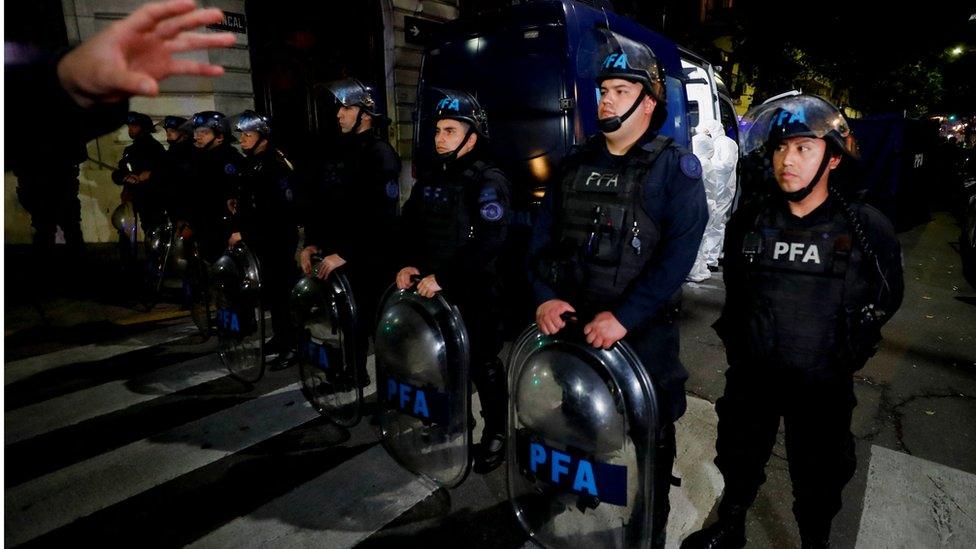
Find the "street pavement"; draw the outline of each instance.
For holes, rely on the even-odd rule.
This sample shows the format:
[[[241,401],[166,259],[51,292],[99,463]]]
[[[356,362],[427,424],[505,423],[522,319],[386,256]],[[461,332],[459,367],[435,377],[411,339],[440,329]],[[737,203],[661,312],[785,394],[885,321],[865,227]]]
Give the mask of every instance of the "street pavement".
[[[523,547],[528,543],[507,501],[504,467],[485,476],[473,474],[460,487],[446,490],[401,469],[386,453],[368,419],[351,429],[335,427],[316,414],[299,391],[297,367],[270,373],[252,386],[230,378],[217,356],[214,341],[202,341],[183,312],[165,304],[148,313],[85,296],[5,308],[4,421],[4,545],[40,547],[86,544],[161,547],[389,547],[407,544],[416,546]],[[899,235],[905,252],[906,296],[903,308],[886,327],[882,351],[855,377],[858,401],[853,427],[857,442],[858,470],[844,493],[844,507],[834,524],[834,547],[975,547],[976,538],[976,292],[963,281],[957,253],[951,246],[959,231],[947,215],[937,214],[932,222]],[[713,404],[724,390],[724,349],[711,329],[725,295],[720,273],[703,283],[688,286],[682,318],[682,358],[689,370],[689,411],[678,424],[679,453],[675,472],[683,483],[672,490],[669,547],[713,518],[723,482],[713,463],[716,422]],[[767,470],[769,478],[747,520],[749,547],[799,547],[799,539],[790,509],[792,499],[781,433]],[[370,408],[375,409],[375,387],[370,386]]]

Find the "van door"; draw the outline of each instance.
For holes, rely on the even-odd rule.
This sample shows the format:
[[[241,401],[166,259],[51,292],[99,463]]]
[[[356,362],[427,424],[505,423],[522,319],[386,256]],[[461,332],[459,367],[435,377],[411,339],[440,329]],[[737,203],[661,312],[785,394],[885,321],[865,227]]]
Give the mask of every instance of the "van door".
[[[684,83],[687,97],[688,126],[694,134],[698,133],[710,122],[721,122],[718,94],[712,65],[682,49],[682,67],[685,77]]]

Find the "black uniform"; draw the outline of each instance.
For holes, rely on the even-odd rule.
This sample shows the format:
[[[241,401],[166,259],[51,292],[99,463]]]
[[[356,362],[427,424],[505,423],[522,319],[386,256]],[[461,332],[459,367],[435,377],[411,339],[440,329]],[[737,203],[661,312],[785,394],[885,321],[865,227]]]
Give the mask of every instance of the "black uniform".
[[[331,151],[320,173],[321,180],[307,182],[303,202],[305,234],[305,246],[317,246],[324,256],[338,254],[349,263],[345,267],[359,310],[360,334],[372,333],[379,299],[395,274],[393,251],[399,202],[400,159],[393,148],[370,131],[343,135],[337,147]]]
[[[231,213],[227,205],[228,200],[235,197],[238,189],[240,168],[243,158],[227,141],[212,149],[194,149],[191,175],[184,181],[181,195],[185,198],[186,215],[205,260],[214,261],[226,250],[228,239],[232,231],[230,219]]]
[[[124,199],[131,200],[137,213],[139,214],[144,232],[148,233],[151,229],[161,224],[164,220],[164,213],[159,192],[159,170],[164,152],[163,145],[151,136],[147,131],[143,130],[124,150],[117,169],[112,172],[112,182],[123,187]],[[149,171],[151,176],[145,181],[135,184],[125,183],[124,178],[129,175],[137,175]]]
[[[171,143],[162,158],[160,163],[159,192],[163,206],[174,222],[187,220],[189,199],[184,193],[187,182],[194,174],[193,164],[196,151],[192,139],[184,139],[184,140]]]
[[[274,336],[285,348],[290,348],[294,338],[289,313],[289,295],[297,277],[296,255],[298,240],[292,176],[294,168],[283,153],[269,145],[265,151],[244,158],[238,190],[238,215],[234,217],[231,231],[241,233],[243,241],[255,252],[261,264],[263,296],[271,311]]]
[[[98,104],[88,110],[79,107],[61,86],[56,73],[57,63],[66,51],[61,54],[18,64],[16,58],[5,65],[7,115],[6,128],[17,128],[17,138],[5,140],[6,169],[11,169],[18,178],[17,196],[20,202],[31,216],[31,223],[35,230],[33,237],[38,265],[50,259],[54,246],[57,227],[61,226],[67,248],[75,255],[81,252],[83,243],[80,222],[78,167],[87,157],[86,142],[125,124],[128,101],[109,104]],[[57,137],[52,137],[52,128],[57,128]]]
[[[750,506],[765,478],[764,469],[777,435],[780,417],[784,417],[789,468],[795,498],[794,511],[803,539],[828,539],[831,520],[841,507],[841,491],[855,471],[854,442],[849,428],[855,402],[852,373],[864,365],[880,338],[880,327],[900,306],[903,290],[900,250],[891,223],[876,209],[860,204],[849,209],[833,194],[820,207],[801,219],[791,214],[785,199],[771,198],[735,213],[728,225],[725,250],[726,305],[714,328],[725,343],[729,365],[725,393],[716,406],[719,419],[716,462],[726,481],[719,514]],[[871,307],[886,314],[878,320],[867,312]]]
[[[506,413],[506,386],[503,369],[497,357],[502,348],[498,259],[504,246],[511,217],[510,182],[501,171],[481,158],[476,150],[448,164],[439,164],[428,174],[418,179],[405,206],[404,213],[403,249],[406,253],[401,264],[418,268],[423,276],[433,274],[448,299],[459,308],[469,336],[471,373],[484,409],[486,438],[504,433]]]
[[[679,359],[678,329],[674,322],[680,302],[680,288],[695,259],[708,216],[700,164],[694,155],[650,130],[623,157],[610,154],[601,133],[565,158],[560,183],[550,190],[534,229],[530,252],[530,273],[538,305],[559,297],[574,306],[580,319],[586,321],[599,312],[610,311],[628,331],[625,341],[633,347],[655,383],[661,409],[659,446],[656,458],[654,545],[663,545],[672,467],[676,452],[674,423],[686,409],[684,386],[688,376]]]

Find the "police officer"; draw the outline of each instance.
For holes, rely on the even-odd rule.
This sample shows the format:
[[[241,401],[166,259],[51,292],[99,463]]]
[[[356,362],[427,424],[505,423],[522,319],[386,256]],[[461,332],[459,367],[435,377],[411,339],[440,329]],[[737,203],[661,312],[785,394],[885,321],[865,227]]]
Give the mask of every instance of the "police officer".
[[[194,151],[190,175],[183,184],[180,195],[186,200],[186,216],[204,258],[209,261],[217,259],[230,245],[231,226],[230,219],[236,211],[236,197],[240,167],[243,157],[230,145],[233,139],[228,121],[222,113],[215,111],[204,111],[193,115],[192,120]]]
[[[620,37],[612,53],[603,59],[597,78],[601,96],[598,107],[600,133],[593,136],[563,159],[561,178],[548,192],[530,243],[530,275],[537,303],[536,319],[541,332],[552,335],[567,325],[560,315],[572,313],[583,322],[587,342],[597,348],[608,348],[621,339],[633,346],[655,384],[661,413],[655,466],[652,546],[664,547],[672,464],[676,453],[674,423],[686,410],[684,387],[688,374],[678,359],[678,332],[674,319],[679,302],[681,285],[694,262],[708,215],[698,158],[657,132],[666,118],[666,96],[658,62],[652,51],[644,45]]]
[[[141,220],[143,232],[147,234],[154,228],[163,223],[165,214],[160,198],[158,180],[158,171],[164,151],[163,145],[152,136],[155,126],[150,117],[142,113],[129,112],[126,120],[128,135],[134,141],[125,148],[116,170],[112,171],[112,182],[123,187],[122,202],[131,201]]]
[[[471,374],[478,391],[485,423],[475,462],[475,472],[486,473],[499,466],[504,460],[507,409],[505,370],[498,356],[502,346],[500,299],[497,266],[511,217],[509,181],[505,175],[485,158],[484,143],[488,138],[486,113],[470,94],[452,90],[439,90],[443,96],[436,105],[434,143],[438,157],[432,170],[418,179],[404,208],[405,265],[396,276],[396,285],[402,289],[412,286],[411,276],[424,276],[417,285],[419,295],[431,297],[442,289],[459,309],[469,336]]]
[[[192,173],[192,164],[195,147],[193,142],[192,129],[188,120],[179,116],[169,115],[164,117],[161,125],[165,131],[168,147],[162,159],[160,166],[160,179],[159,183],[163,204],[173,221],[186,219],[184,200],[180,195],[180,187]]]
[[[290,291],[295,281],[297,273],[295,258],[298,242],[298,236],[292,184],[293,165],[280,149],[276,148],[271,140],[272,132],[271,122],[267,116],[248,110],[238,116],[235,128],[240,134],[239,143],[245,155],[236,199],[238,211],[232,222],[231,246],[243,239],[258,257],[261,266],[263,298],[271,313],[273,336],[265,347],[266,355],[276,355],[271,364],[272,369],[279,369],[289,365],[294,355],[294,330],[291,324],[288,307]]]
[[[301,266],[305,274],[311,274],[313,253],[325,256],[315,276],[325,280],[334,269],[343,265],[356,299],[359,325],[357,332],[364,338],[357,347],[360,356],[357,365],[361,370],[360,383],[368,383],[365,367],[368,334],[372,333],[379,299],[395,270],[392,259],[399,202],[400,159],[396,152],[379,134],[389,121],[384,114],[374,89],[355,79],[347,78],[327,84],[338,104],[337,117],[340,135],[336,146],[326,151],[320,179],[307,184],[302,202],[305,233],[305,246],[301,254]]]
[[[831,522],[841,506],[841,491],[855,471],[854,442],[849,428],[855,401],[852,376],[874,352],[880,337],[880,328],[900,306],[903,290],[900,248],[889,220],[871,206],[848,203],[835,182],[838,165],[857,159],[857,151],[847,121],[834,105],[817,96],[796,94],[768,102],[748,112],[743,122],[751,127],[741,139],[745,154],[763,147],[771,162],[776,184],[774,194],[734,214],[727,231],[725,253],[727,300],[715,328],[725,344],[729,366],[725,391],[715,407],[719,416],[716,463],[725,480],[725,492],[718,509],[719,521],[685,539],[683,547],[742,547],[745,543],[745,515],[765,478],[764,469],[775,442],[781,416],[785,422],[785,440],[794,497],[793,509],[804,547],[828,547]]]

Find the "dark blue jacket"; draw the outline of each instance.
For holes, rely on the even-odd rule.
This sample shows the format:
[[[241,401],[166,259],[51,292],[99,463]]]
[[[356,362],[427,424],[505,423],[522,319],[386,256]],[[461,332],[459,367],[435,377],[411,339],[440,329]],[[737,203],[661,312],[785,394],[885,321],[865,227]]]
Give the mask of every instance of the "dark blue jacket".
[[[682,285],[696,258],[708,216],[704,187],[701,180],[701,167],[696,157],[682,147],[672,144],[663,151],[649,171],[644,182],[644,211],[660,226],[661,236],[650,260],[621,303],[610,311],[628,331],[658,314],[669,299]],[[537,305],[554,298],[566,299],[540,279],[534,266],[537,256],[553,241],[554,193],[548,191],[534,228],[529,250],[530,267],[529,272]],[[602,134],[591,138],[581,152],[585,157],[584,162],[593,165],[607,165],[617,162],[623,162],[644,143],[653,139],[656,135],[650,131],[622,157],[614,157],[608,153]],[[558,185],[562,177],[553,179],[552,185]]]

